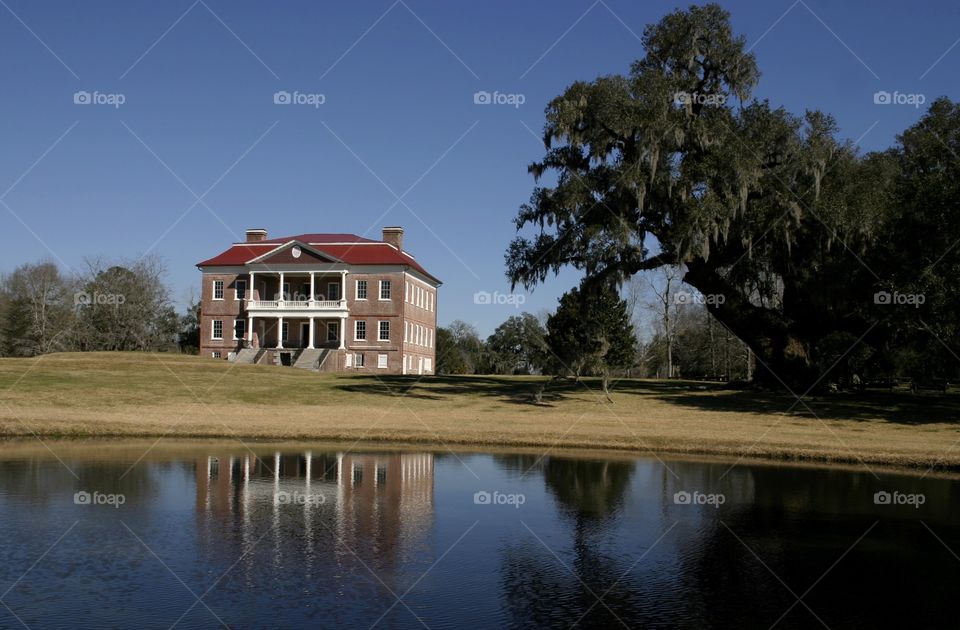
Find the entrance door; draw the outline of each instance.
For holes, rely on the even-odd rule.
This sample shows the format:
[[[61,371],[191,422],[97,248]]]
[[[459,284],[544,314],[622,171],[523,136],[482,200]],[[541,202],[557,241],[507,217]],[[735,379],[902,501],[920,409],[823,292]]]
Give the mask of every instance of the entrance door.
[[[300,348],[307,348],[309,344],[309,338],[310,324],[307,322],[301,323]]]

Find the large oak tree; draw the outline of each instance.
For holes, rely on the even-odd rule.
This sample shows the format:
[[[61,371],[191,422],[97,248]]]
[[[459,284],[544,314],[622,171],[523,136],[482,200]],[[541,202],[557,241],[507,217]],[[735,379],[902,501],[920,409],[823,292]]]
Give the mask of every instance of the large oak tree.
[[[800,117],[749,98],[760,77],[756,61],[746,49],[744,38],[733,33],[727,13],[715,4],[673,12],[644,31],[645,56],[634,63],[629,74],[576,82],[546,106],[545,157],[528,168],[538,182],[529,202],[522,206],[515,222],[520,233],[506,254],[509,279],[530,288],[567,265],[581,270],[590,282],[616,284],[637,273],[667,265],[684,266],[684,281],[705,294],[724,296],[707,304],[712,313],[756,352],[759,376],[775,383],[812,383],[818,375],[816,346],[827,333],[841,331],[858,339],[873,323],[864,308],[877,286],[862,256],[886,223],[896,160],[885,154],[860,158],[849,144],[836,139],[837,127],[831,116],[811,110]],[[846,280],[867,278],[851,290]]]

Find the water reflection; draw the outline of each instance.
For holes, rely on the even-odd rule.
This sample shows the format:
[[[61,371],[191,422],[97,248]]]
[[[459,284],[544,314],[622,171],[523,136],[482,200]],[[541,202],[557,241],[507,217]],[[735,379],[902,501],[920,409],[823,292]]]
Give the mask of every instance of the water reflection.
[[[960,565],[949,549],[960,551],[960,512],[954,510],[959,486],[955,480],[846,469],[785,467],[711,462],[545,456],[535,454],[467,455],[396,452],[357,453],[319,448],[278,448],[224,445],[144,454],[142,449],[111,450],[63,446],[63,464],[42,451],[6,451],[0,458],[0,514],[6,535],[0,540],[0,591],[13,614],[0,607],[0,628],[18,625],[14,613],[30,627],[209,627],[222,621],[232,627],[332,627],[336,626],[441,627],[669,626],[673,627],[780,626],[877,627],[884,624],[941,626],[950,621],[949,606]],[[877,506],[873,494],[887,490],[924,495],[923,506]],[[124,494],[121,508],[75,504],[77,491]],[[524,494],[522,505],[476,504],[478,489]],[[721,504],[677,502],[682,494],[723,496]]]

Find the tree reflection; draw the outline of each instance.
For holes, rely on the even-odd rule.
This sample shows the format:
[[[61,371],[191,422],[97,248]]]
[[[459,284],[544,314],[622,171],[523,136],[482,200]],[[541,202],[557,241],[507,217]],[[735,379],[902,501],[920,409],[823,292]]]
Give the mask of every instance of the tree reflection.
[[[623,575],[622,556],[613,548],[602,548],[606,536],[594,538],[620,510],[635,467],[633,462],[600,461],[549,457],[543,460],[540,467],[547,490],[555,500],[563,519],[570,522],[572,537],[569,548],[547,548],[535,537],[510,545],[504,552],[502,582],[514,623],[518,625],[538,625],[569,624],[589,610],[579,625],[586,627],[612,627],[620,624],[611,611],[628,610],[637,590],[631,586],[633,578]],[[604,604],[596,604],[597,596],[604,595]]]

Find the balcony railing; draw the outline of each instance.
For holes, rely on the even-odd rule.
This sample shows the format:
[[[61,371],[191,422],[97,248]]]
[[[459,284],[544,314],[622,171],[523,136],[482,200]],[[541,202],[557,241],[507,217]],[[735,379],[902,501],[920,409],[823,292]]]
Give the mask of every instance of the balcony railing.
[[[346,309],[346,300],[317,300],[313,301],[301,300],[252,300],[247,302],[247,309],[272,310],[341,310]]]

